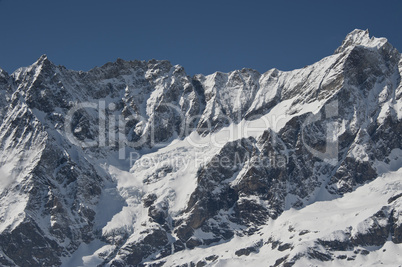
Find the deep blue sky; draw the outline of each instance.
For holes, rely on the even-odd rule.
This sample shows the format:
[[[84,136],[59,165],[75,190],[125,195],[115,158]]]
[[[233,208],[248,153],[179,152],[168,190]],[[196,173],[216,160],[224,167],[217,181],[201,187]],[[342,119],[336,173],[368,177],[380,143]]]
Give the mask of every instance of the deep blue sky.
[[[215,71],[229,71],[245,67],[264,72],[273,67],[283,70],[289,70],[302,67],[331,54],[340,45],[346,34],[356,28],[369,29],[371,35],[388,38],[395,47],[402,51],[402,1],[247,1],[188,1],[184,1],[80,0],[61,1],[49,0],[0,0],[0,67],[10,72],[21,66],[31,65],[42,54],[47,54],[51,61],[75,70],[87,70],[118,58],[127,60],[140,59],[167,59],[173,63],[183,65],[189,75],[200,73],[209,74]]]

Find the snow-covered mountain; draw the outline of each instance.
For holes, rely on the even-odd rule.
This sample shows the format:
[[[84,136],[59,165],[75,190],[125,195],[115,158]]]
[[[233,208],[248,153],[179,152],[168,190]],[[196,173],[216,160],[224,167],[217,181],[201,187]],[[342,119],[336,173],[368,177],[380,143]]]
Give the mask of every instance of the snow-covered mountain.
[[[116,61],[83,73],[54,65],[45,55],[32,65],[9,74],[0,69],[0,266],[231,266],[256,264],[260,266],[397,266],[402,260],[402,55],[384,38],[370,38],[368,31],[353,30],[334,54],[304,68],[286,72],[274,69],[262,74],[250,69],[189,77],[181,66],[173,66],[167,61]]]

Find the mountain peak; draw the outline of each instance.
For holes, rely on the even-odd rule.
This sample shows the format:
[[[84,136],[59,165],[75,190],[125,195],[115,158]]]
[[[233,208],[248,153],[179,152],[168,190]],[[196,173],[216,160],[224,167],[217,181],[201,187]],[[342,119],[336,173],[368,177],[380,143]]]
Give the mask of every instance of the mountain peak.
[[[44,54],[40,56],[36,62],[39,62],[37,63],[42,62],[43,62],[47,60],[48,60],[48,58],[46,54]]]
[[[364,30],[358,29],[356,29],[354,30],[346,36],[349,37],[349,36],[352,37],[369,38],[370,38],[369,35],[369,31],[368,29]]]
[[[342,43],[342,45],[335,50],[335,54],[338,53],[344,52],[346,50],[350,47],[359,46],[359,45],[369,47],[376,47],[381,46],[388,42],[386,38],[380,38],[372,37],[370,38],[369,30],[368,29],[364,30],[358,29],[354,30],[348,34]]]
[[[0,68],[0,77],[3,77],[8,76],[8,73],[4,70]]]
[[[39,58],[34,64],[34,65],[46,67],[49,66],[54,65],[48,58],[46,54],[43,54],[43,55],[39,57]]]

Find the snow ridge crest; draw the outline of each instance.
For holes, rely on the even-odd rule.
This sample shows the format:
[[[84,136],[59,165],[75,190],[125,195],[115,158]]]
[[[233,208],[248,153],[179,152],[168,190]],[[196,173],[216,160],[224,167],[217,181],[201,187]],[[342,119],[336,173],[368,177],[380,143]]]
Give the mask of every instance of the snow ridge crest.
[[[335,50],[335,54],[344,52],[345,51],[350,48],[357,46],[376,47],[380,47],[389,42],[386,38],[378,38],[374,37],[374,36],[370,38],[369,30],[368,29],[364,30],[359,29],[355,29],[350,33],[348,34],[342,43],[342,45]]]

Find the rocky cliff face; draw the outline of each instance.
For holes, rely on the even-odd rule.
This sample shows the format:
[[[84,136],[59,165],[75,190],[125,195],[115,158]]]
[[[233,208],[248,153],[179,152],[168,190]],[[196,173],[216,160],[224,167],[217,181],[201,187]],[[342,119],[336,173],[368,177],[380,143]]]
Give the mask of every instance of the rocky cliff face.
[[[402,112],[401,55],[386,39],[370,37],[367,31],[356,30],[349,34],[333,55],[305,68],[287,72],[274,69],[262,74],[250,69],[189,77],[181,66],[173,66],[167,61],[117,61],[86,72],[71,71],[61,66],[56,66],[44,55],[30,67],[19,69],[10,75],[0,69],[0,202],[0,263],[4,266],[192,266],[236,264],[240,262],[278,266],[335,262],[345,264],[392,262],[388,255],[402,250],[401,207]]]

